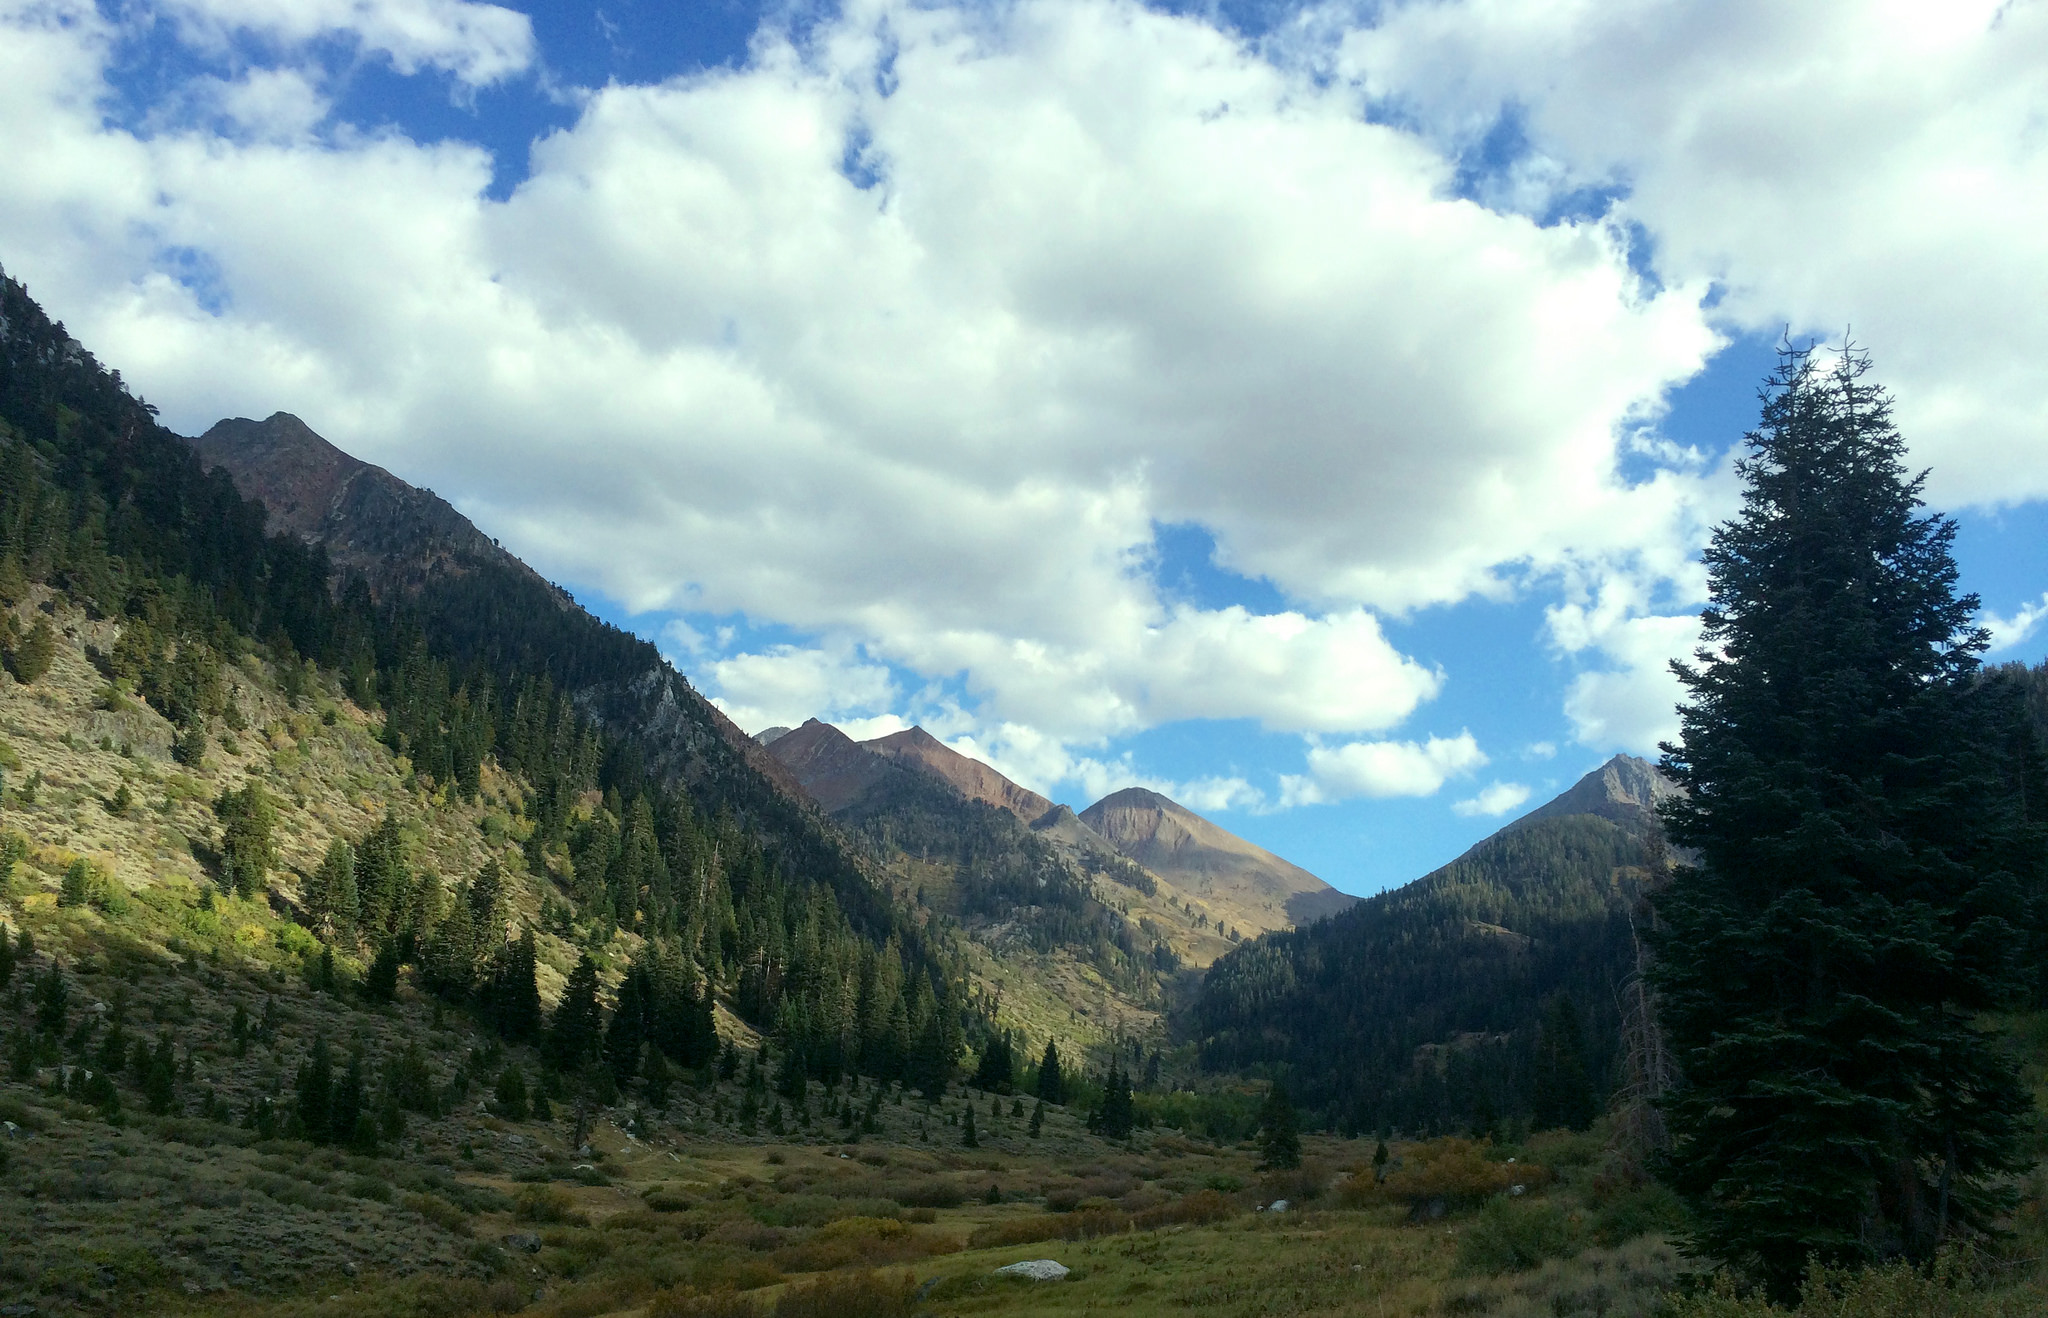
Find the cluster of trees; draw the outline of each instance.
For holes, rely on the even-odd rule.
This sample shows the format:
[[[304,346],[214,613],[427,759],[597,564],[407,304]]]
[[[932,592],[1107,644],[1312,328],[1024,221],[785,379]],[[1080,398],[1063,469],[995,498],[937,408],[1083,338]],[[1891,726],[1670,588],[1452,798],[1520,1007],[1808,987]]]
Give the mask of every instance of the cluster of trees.
[[[1652,816],[1631,819],[1581,815],[1536,819],[1497,835],[1432,875],[1303,928],[1272,933],[1239,945],[1213,965],[1192,1014],[1206,1068],[1286,1076],[1297,1100],[1345,1131],[1399,1130],[1418,1134],[1487,1129],[1515,1119],[1583,1127],[1603,1107],[1617,1064],[1620,988],[1636,966],[1631,912],[1662,861]]]

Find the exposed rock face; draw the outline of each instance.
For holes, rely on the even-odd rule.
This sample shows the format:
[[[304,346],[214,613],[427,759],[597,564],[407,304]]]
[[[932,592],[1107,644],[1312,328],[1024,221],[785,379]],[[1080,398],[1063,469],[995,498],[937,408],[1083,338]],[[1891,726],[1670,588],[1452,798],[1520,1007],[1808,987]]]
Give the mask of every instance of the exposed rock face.
[[[1336,891],[1317,877],[1214,824],[1164,796],[1141,788],[1128,788],[1108,796],[1080,814],[1079,819],[1124,854],[1182,890],[1230,913],[1231,920],[1249,934],[1309,922],[1353,904],[1357,899]]]
[[[1507,827],[1514,828],[1538,819],[1583,814],[1595,815],[1626,824],[1635,824],[1654,811],[1660,801],[1683,792],[1653,765],[1637,757],[1618,754],[1551,801],[1516,820]]]
[[[1026,824],[1034,823],[1054,807],[1051,801],[1014,783],[988,765],[950,749],[919,726],[860,744],[873,753],[908,763],[942,779],[967,798],[1008,809]]]
[[[260,422],[241,418],[222,420],[192,442],[205,467],[225,467],[244,496],[264,502],[272,529],[289,531],[306,541],[322,544],[342,576],[362,575],[378,597],[392,590],[415,591],[438,573],[459,574],[485,564],[511,569],[544,587],[560,608],[574,608],[571,598],[484,534],[445,500],[339,450],[290,413],[279,412]]]

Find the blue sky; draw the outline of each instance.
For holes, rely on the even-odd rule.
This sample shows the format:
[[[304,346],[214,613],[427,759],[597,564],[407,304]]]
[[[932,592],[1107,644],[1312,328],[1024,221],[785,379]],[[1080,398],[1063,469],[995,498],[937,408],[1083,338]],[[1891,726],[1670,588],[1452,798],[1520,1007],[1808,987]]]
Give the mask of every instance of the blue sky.
[[[647,636],[748,728],[820,715],[867,736],[915,721],[1076,808],[1131,782],[1160,788],[1352,892],[1415,878],[1621,749],[1646,754],[1671,725],[1667,658],[1688,648],[1702,540],[1736,495],[1727,466],[1779,337],[1856,338],[1874,354],[1936,505],[1958,516],[1964,587],[1981,593],[2006,661],[2048,654],[2048,415],[2047,178],[2031,145],[2048,99],[2048,17],[1976,0],[1901,9],[1875,28],[1849,0],[1800,7],[1631,0],[1595,7],[1445,2],[1143,6],[1128,0],[492,5],[455,0],[0,0],[0,261],[183,429],[287,409],[342,446],[440,492],[598,612]]]

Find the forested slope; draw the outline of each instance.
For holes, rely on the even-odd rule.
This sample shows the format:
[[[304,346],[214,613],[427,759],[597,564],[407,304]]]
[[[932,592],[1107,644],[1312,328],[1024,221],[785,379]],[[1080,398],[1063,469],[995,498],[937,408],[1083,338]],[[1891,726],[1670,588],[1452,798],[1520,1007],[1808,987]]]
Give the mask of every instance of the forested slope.
[[[409,797],[475,801],[492,771],[507,778],[508,829],[520,842],[492,878],[535,895],[541,924],[601,960],[668,964],[670,983],[722,997],[756,1026],[777,1031],[820,1077],[851,1067],[902,1072],[916,1044],[933,1070],[948,1070],[974,1017],[966,1010],[958,961],[926,939],[926,919],[892,901],[816,812],[778,789],[716,714],[642,642],[591,617],[507,557],[456,544],[439,569],[378,582],[366,571],[338,581],[320,544],[265,532],[263,506],[240,497],[225,471],[204,472],[197,456],[9,280],[0,289],[0,600],[8,604],[9,659],[18,678],[50,660],[52,622],[77,609],[105,635],[85,651],[106,683],[104,705],[138,701],[168,722],[171,760],[214,795],[222,834],[215,875],[247,872],[227,837],[254,781],[281,836],[303,826],[293,798],[220,751],[247,723],[235,697],[238,666],[271,672],[288,702],[320,698],[332,683],[398,756]],[[400,854],[346,892],[315,875],[274,875],[275,896],[347,961],[386,949],[427,976],[440,925],[466,908],[435,897],[478,876],[426,874]],[[459,970],[430,974],[446,997],[484,1007],[508,973],[519,978],[521,928],[513,921],[473,929]],[[375,812],[393,829],[412,806],[401,796]],[[384,856],[392,847],[367,834],[336,840]],[[274,883],[267,865],[255,864],[258,889]]]
[[[1192,1017],[1205,1064],[1212,1069],[1262,1071],[1286,1078],[1299,1100],[1346,1129],[1424,1131],[1481,1128],[1518,1116],[1553,1124],[1584,1124],[1610,1084],[1618,1045],[1620,990],[1636,963],[1630,920],[1646,884],[1664,864],[1649,811],[1635,808],[1537,817],[1507,827],[1439,871],[1304,928],[1267,934],[1242,946],[1211,967]]]

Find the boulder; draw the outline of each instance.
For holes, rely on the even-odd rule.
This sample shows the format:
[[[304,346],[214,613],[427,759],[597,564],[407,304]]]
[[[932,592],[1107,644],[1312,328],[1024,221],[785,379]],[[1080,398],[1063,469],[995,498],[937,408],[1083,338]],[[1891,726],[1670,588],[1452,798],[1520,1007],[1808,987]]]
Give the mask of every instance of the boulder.
[[[1041,1259],[1016,1263],[997,1269],[995,1274],[1019,1277],[1035,1281],[1056,1281],[1066,1278],[1070,1271],[1067,1267],[1052,1259]]]

